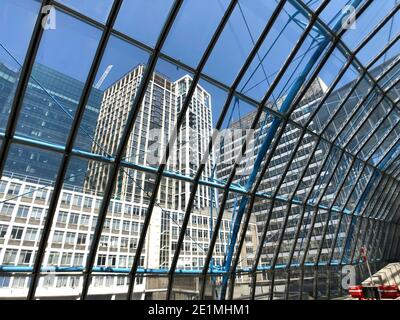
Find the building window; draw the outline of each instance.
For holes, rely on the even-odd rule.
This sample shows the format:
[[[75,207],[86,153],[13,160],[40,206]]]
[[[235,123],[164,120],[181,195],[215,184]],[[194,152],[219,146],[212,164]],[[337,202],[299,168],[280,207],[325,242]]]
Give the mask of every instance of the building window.
[[[63,287],[67,287],[68,276],[57,276],[56,287],[59,288]]]
[[[64,232],[60,231],[56,231],[54,232],[53,241],[55,243],[62,243],[63,241]]]
[[[79,220],[79,215],[74,213],[71,213],[69,219],[69,224],[73,224],[77,225]]]
[[[9,195],[18,196],[20,192],[21,186],[20,184],[12,183],[11,183],[9,187],[8,192]]]
[[[3,264],[8,265],[14,265],[15,263],[18,251],[17,249],[7,249],[4,256],[3,263]]]
[[[5,288],[9,287],[11,277],[7,276],[0,276],[0,288]]]
[[[93,199],[88,197],[85,197],[84,200],[84,208],[91,208],[92,206]]]
[[[35,187],[31,186],[25,186],[23,192],[23,197],[26,198],[32,199],[35,191],[36,190]]]
[[[68,212],[63,211],[59,211],[57,219],[57,222],[62,223],[66,223],[68,218]]]
[[[22,239],[22,236],[24,228],[22,227],[14,227],[11,232],[11,236],[10,238],[14,240],[18,240]]]
[[[64,204],[69,205],[71,203],[72,195],[68,193],[63,193],[62,196],[61,203]]]
[[[78,276],[74,276],[70,277],[70,287],[73,288],[79,287],[80,281],[80,277]]]
[[[31,228],[27,228],[25,235],[25,236],[24,240],[29,241],[36,241],[38,230],[39,229]]]
[[[0,182],[0,193],[4,193],[7,186],[7,182],[2,180]]]
[[[21,250],[21,252],[18,261],[18,265],[29,265],[31,260],[32,255],[32,251],[30,250]]]
[[[67,266],[71,265],[72,259],[72,253],[63,253],[62,256],[61,261],[61,265],[63,266]]]
[[[130,228],[130,222],[128,221],[123,221],[123,231],[125,231],[129,232]]]
[[[99,255],[97,259],[97,266],[106,266],[106,262],[107,256],[105,255]]]
[[[7,225],[0,225],[0,238],[4,238],[7,231],[8,227]]]
[[[15,206],[14,204],[6,203],[4,203],[1,209],[1,212],[0,213],[6,216],[12,216],[13,211]]]
[[[32,209],[31,218],[39,220],[41,219],[43,213],[43,209],[41,208],[35,207]]]
[[[22,218],[26,218],[28,215],[30,207],[28,206],[21,205],[20,207],[19,205],[16,216]]]
[[[90,217],[89,215],[82,215],[81,217],[80,224],[84,226],[88,226],[89,225],[89,221]]]
[[[58,265],[59,255],[59,253],[57,252],[50,252],[48,259],[48,265]]]
[[[114,255],[109,255],[108,260],[108,266],[116,267],[114,266],[116,266],[116,256]]]
[[[44,189],[40,189],[36,192],[36,196],[35,200],[38,200],[45,201],[47,196],[47,191]]]
[[[83,262],[84,254],[82,253],[75,253],[74,258],[74,260],[73,265],[76,266],[83,266]]]
[[[26,277],[24,276],[15,276],[13,280],[12,288],[20,288],[20,289],[25,287],[25,283]]]
[[[76,234],[71,232],[67,232],[66,235],[65,243],[70,245],[74,245],[75,243]]]
[[[77,244],[80,245],[85,245],[86,243],[86,238],[87,238],[86,234],[79,233],[77,239]]]

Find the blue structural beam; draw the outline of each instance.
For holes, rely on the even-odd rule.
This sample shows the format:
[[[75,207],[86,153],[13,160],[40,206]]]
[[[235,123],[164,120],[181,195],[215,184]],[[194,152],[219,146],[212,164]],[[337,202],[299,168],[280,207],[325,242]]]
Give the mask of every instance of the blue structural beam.
[[[380,162],[377,168],[380,170],[376,170],[370,179],[360,198],[356,207],[354,210],[354,216],[359,216],[362,208],[368,196],[372,189],[374,184],[381,174],[381,170],[384,170],[387,164],[397,153],[400,149],[400,145],[398,143],[397,146],[388,152]],[[349,263],[351,258],[351,244],[354,231],[357,221],[358,220],[352,218],[349,231],[346,241],[345,246],[345,251],[343,260],[345,263]]]
[[[289,109],[305,82],[308,76],[318,61],[324,51],[331,41],[328,37],[324,37],[322,41],[317,45],[315,51],[298,77],[291,87],[280,109],[280,113],[286,113]],[[265,157],[273,139],[275,136],[283,119],[275,117],[260,148],[255,161],[253,169],[246,183],[245,190],[250,191],[256,180],[257,174],[261,167],[262,162]],[[236,243],[237,237],[242,219],[249,199],[249,195],[244,195],[241,200],[233,225],[232,234],[224,265],[224,270],[229,272]],[[229,276],[229,274],[225,273],[222,280],[221,293],[221,300],[225,298]],[[342,12],[332,30],[335,33],[339,32],[342,28],[342,21],[347,15],[347,13]],[[351,4],[355,9],[361,4],[362,0],[353,0]],[[300,11],[302,10],[301,6],[296,6],[296,9]]]
[[[48,266],[50,267],[42,267],[40,271],[42,273],[81,273],[85,270],[82,266],[69,267]],[[0,265],[0,275],[16,273],[32,273],[33,268],[29,266],[22,266]],[[129,275],[130,268],[99,267],[98,267],[93,267],[93,273],[107,273],[124,274]],[[138,274],[150,275],[155,274],[168,276],[169,269],[154,269],[138,268]],[[202,269],[195,270],[185,269],[176,269],[175,273],[183,275],[202,275]],[[225,274],[229,272],[215,267],[210,273],[217,276]],[[270,266],[259,266],[256,271],[260,271],[271,270]],[[245,268],[237,270],[238,273],[247,273],[251,271],[251,268]],[[282,269],[287,268],[287,264],[277,264],[274,269]],[[299,263],[292,263],[290,267],[294,268],[302,266]],[[311,262],[310,263],[306,263],[303,265],[310,268],[316,265]],[[339,265],[341,261],[335,260],[329,265]],[[324,266],[328,264],[325,262],[321,262],[317,265]]]

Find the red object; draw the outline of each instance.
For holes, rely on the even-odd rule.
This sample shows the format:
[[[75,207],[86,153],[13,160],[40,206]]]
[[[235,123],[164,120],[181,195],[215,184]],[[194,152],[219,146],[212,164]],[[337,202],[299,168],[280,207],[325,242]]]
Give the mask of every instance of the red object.
[[[395,285],[382,285],[377,289],[379,289],[381,297],[381,298],[386,299],[395,299],[399,297],[400,297],[400,293],[399,288]]]
[[[350,286],[348,290],[352,298],[364,299],[363,287],[360,285],[356,285],[358,286]]]

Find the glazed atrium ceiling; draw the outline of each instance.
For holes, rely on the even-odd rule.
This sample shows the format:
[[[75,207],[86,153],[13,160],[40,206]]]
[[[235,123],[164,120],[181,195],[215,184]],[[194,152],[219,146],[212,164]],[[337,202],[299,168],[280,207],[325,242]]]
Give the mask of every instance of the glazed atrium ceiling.
[[[373,270],[400,258],[400,167],[399,2],[395,0],[231,0],[89,0],[1,0],[0,5],[0,259],[0,299],[92,298],[145,299],[312,299],[333,298],[346,294],[341,285],[342,267],[354,268],[362,281],[367,275],[361,250],[366,252]]]

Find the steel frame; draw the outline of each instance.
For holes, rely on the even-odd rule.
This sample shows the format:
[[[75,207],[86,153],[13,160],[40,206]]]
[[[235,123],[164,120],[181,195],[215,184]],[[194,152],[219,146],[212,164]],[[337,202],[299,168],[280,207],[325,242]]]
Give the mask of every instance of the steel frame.
[[[396,221],[396,212],[400,206],[400,185],[395,174],[400,167],[400,163],[391,168],[397,158],[389,159],[389,169],[379,167],[387,155],[396,150],[400,137],[387,149],[376,165],[370,164],[371,158],[398,125],[400,119],[382,136],[379,143],[369,151],[366,160],[360,158],[360,153],[393,112],[400,109],[398,105],[399,100],[393,101],[388,92],[398,85],[399,78],[385,90],[379,82],[400,63],[399,59],[375,79],[368,70],[400,40],[400,34],[395,37],[364,67],[356,55],[400,9],[398,3],[352,52],[342,40],[344,29],[335,32],[324,23],[319,16],[329,1],[324,1],[315,12],[300,0],[280,0],[231,87],[201,73],[237,2],[232,0],[223,16],[196,69],[160,52],[184,0],[175,0],[154,49],[112,28],[123,0],[115,0],[105,24],[100,23],[56,1],[43,0],[40,9],[50,4],[103,31],[72,124],[66,146],[42,143],[16,135],[17,121],[43,32],[41,23],[46,14],[40,10],[22,68],[5,132],[1,136],[0,173],[3,172],[10,146],[16,143],[62,154],[62,159],[56,180],[33,268],[20,269],[33,275],[27,299],[34,299],[42,268],[42,263],[70,158],[76,157],[108,163],[111,167],[92,243],[83,272],[84,278],[81,299],[87,298],[92,272],[107,272],[94,266],[96,253],[115,182],[120,168],[130,168],[156,174],[156,180],[133,264],[130,269],[128,299],[132,298],[136,273],[152,273],[138,268],[147,230],[162,178],[169,177],[186,181],[192,184],[193,190],[186,208],[178,243],[168,274],[167,300],[171,298],[174,278],[182,244],[193,207],[196,191],[200,184],[224,190],[211,242],[207,253],[205,266],[200,274],[202,282],[199,298],[204,298],[206,278],[210,272],[209,267],[229,192],[235,192],[243,195],[243,210],[245,217],[239,238],[238,248],[232,262],[228,259],[228,269],[217,273],[229,280],[229,300],[233,297],[241,250],[256,199],[264,199],[270,203],[254,265],[248,273],[252,277],[251,298],[255,298],[258,267],[275,202],[287,204],[286,213],[270,268],[272,277],[268,297],[273,300],[275,274],[280,248],[294,204],[303,208],[297,222],[294,241],[289,254],[289,261],[285,268],[287,273],[285,298],[289,297],[289,286],[291,279],[292,261],[307,209],[313,212],[303,255],[299,266],[301,274],[300,285],[300,298],[303,294],[304,274],[309,247],[319,210],[325,210],[327,214],[317,260],[314,264],[314,295],[317,296],[319,262],[332,211],[339,213],[339,220],[335,232],[326,269],[327,279],[327,297],[330,297],[330,266],[334,265],[332,260],[344,216],[350,216],[344,243],[350,237],[350,231],[353,220],[359,224],[351,255],[350,263],[354,263],[354,257],[363,223],[365,227],[361,242],[371,249],[371,258],[377,261],[388,260],[399,257],[400,239],[391,242],[399,232],[400,214]],[[200,165],[194,178],[184,177],[167,171],[164,164],[157,169],[149,168],[126,162],[122,157],[153,72],[159,57],[195,74],[175,127],[175,133],[178,133],[200,77],[229,93],[215,128],[221,127],[234,95],[258,108],[252,125],[254,129],[265,110],[272,115],[278,124],[272,145],[256,180],[251,188],[240,188],[233,183],[239,163],[235,163],[225,185],[201,180],[205,165]],[[74,149],[74,143],[99,66],[111,35],[117,36],[151,54],[115,157],[105,157]],[[310,21],[261,101],[256,101],[237,90],[242,79],[286,3],[290,4]],[[266,103],[307,37],[313,28],[320,32],[330,45],[309,78],[298,91],[293,103],[289,103],[289,109],[282,112],[268,108]],[[348,59],[304,125],[293,120],[289,117],[336,48]],[[257,190],[288,124],[301,131],[273,195],[264,195]],[[355,66],[361,75],[318,134],[309,128],[314,118],[350,66]],[[297,182],[288,199],[278,198],[278,193],[301,145],[302,140],[306,135],[315,138],[312,150]],[[323,137],[324,133],[361,82],[366,79],[373,84],[332,140]],[[321,164],[304,201],[295,199],[296,193],[321,143],[328,144],[329,149]],[[370,117],[383,101],[390,105],[390,111],[379,122],[356,150],[349,153],[347,147]],[[365,104],[371,95],[381,95],[379,99],[360,122],[343,145],[337,143],[346,126]],[[344,176],[328,208],[320,204],[338,168],[345,156],[352,158]],[[334,153],[341,153],[329,175],[327,184],[320,193],[316,202],[309,200],[325,166]],[[355,164],[362,166],[341,208],[334,206]],[[346,207],[367,169],[372,171],[351,212],[345,212]],[[359,17],[373,1],[366,0],[356,13]],[[367,187],[376,173],[379,179],[370,191]],[[164,154],[164,163],[168,160],[170,140]],[[213,145],[213,138],[209,142],[209,152],[203,157],[208,157]],[[373,193],[382,188],[383,197],[378,197]],[[344,263],[344,247],[338,265]],[[378,253],[379,244],[385,245],[382,254]],[[247,147],[244,142],[241,153],[243,157]],[[376,232],[366,232],[369,226]],[[356,215],[358,205],[363,207]],[[2,271],[17,272],[11,268]]]

